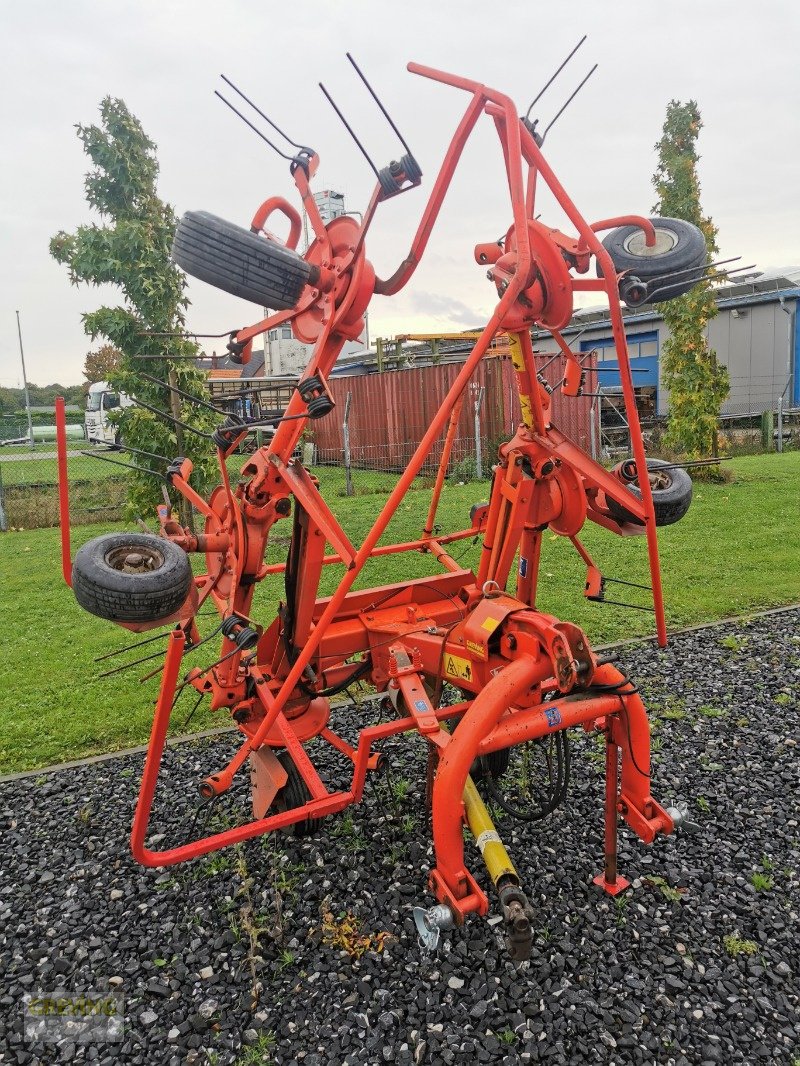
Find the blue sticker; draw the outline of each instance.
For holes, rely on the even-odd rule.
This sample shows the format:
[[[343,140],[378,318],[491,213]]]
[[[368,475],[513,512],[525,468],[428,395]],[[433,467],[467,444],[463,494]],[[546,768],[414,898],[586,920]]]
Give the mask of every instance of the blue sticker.
[[[559,710],[556,708],[551,708],[549,709],[545,709],[545,715],[548,727],[553,728],[561,723],[561,716]]]
[[[415,700],[415,707],[417,711],[424,712],[428,711],[428,704],[423,700]]]
[[[525,578],[527,574],[528,565],[528,561],[525,557],[520,557],[519,568],[519,572],[521,577]]]

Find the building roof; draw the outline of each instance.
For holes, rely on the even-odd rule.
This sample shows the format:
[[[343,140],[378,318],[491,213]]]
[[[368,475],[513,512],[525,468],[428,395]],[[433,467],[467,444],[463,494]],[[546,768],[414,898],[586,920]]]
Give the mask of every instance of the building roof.
[[[212,381],[227,379],[239,379],[241,376],[241,367],[235,368],[217,368],[210,370],[207,376],[207,380]]]
[[[754,270],[740,279],[715,287],[713,291],[719,308],[725,310],[749,305],[779,301],[783,298],[800,298],[800,267],[785,267],[764,271]],[[560,332],[566,335],[598,329],[608,328],[609,310],[607,305],[599,304],[575,309],[571,323]],[[623,307],[622,312],[625,322],[634,325],[642,323],[659,321],[663,317],[658,305],[645,305],[641,308],[631,309]],[[535,330],[533,336],[538,337],[549,336],[549,330]]]
[[[197,365],[199,369],[206,372],[209,381],[249,377],[263,376],[265,357],[264,349],[256,349],[252,351],[250,360],[246,366],[232,361],[229,354],[222,355],[204,356],[197,360]]]

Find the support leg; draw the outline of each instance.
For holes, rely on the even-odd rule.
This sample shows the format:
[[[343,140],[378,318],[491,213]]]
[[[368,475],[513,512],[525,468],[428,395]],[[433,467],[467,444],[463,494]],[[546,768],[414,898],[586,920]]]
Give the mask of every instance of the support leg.
[[[606,774],[604,872],[593,879],[593,883],[603,888],[606,893],[615,896],[629,887],[630,882],[617,874],[617,841],[618,819],[617,807],[619,792],[619,746],[613,741],[610,729],[606,737]]]

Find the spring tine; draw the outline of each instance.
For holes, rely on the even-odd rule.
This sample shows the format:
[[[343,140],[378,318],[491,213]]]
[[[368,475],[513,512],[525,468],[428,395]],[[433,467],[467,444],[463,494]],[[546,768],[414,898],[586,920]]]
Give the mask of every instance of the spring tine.
[[[379,172],[366,150],[356,135],[324,85],[320,81],[319,86],[326,98],[333,108],[344,125],[353,140],[365,158],[375,175],[376,179],[380,180]]]
[[[183,723],[181,728],[185,728],[189,725],[205,694],[201,692],[198,697],[189,714]]]
[[[756,265],[755,264],[739,267],[729,271],[723,271],[718,274],[708,273],[712,266],[704,267],[703,271],[697,279],[697,282],[712,279],[716,277],[730,277],[739,272],[751,269]],[[648,301],[655,295],[671,288],[673,283],[659,284],[658,287],[650,291],[648,288]],[[657,279],[660,283],[664,279],[673,275],[662,275]]]
[[[691,461],[670,463],[659,467],[659,470],[673,469],[677,468],[681,469],[685,469],[693,467],[698,467],[716,465],[721,462],[729,461],[734,457],[730,456],[725,456],[716,458],[712,457],[704,459]]]
[[[621,584],[631,587],[643,589],[648,591],[652,591],[652,586],[633,582],[623,579],[608,577],[604,575],[603,581]],[[662,466],[660,469],[664,469]]]
[[[97,675],[98,679],[114,675],[125,671],[146,662],[156,658],[164,658],[164,651],[158,651],[158,652],[130,662],[116,668]],[[160,667],[154,672],[160,672]]]
[[[591,69],[569,97],[545,129],[542,135],[542,144],[551,129],[593,74],[598,67],[597,62]]]
[[[386,109],[351,54],[347,51],[346,56],[378,106],[387,121],[409,155],[413,156],[413,153]]]
[[[131,398],[136,405],[144,408],[159,416],[207,440],[213,440],[212,435],[199,430],[186,423],[159,409],[154,407],[139,399],[132,397]]]
[[[164,475],[152,470],[134,464],[126,463],[120,460],[114,459],[100,452],[81,451],[80,454],[87,457],[94,458],[107,462],[158,478],[164,480]]]
[[[595,367],[589,372],[596,373],[619,373],[618,368],[610,367]],[[633,374],[649,373],[650,371],[643,369],[631,368],[630,371]]]
[[[148,457],[157,459],[167,463],[171,461],[169,457],[158,453],[154,453],[133,447],[121,441],[119,445],[111,445],[109,450],[131,453],[129,454],[142,455]]]
[[[757,265],[755,263],[734,268],[730,270],[719,271],[719,277],[723,278],[727,278],[744,271],[751,270]]]
[[[227,415],[228,412],[171,384],[144,372],[139,372],[139,376],[157,385],[166,387],[171,391],[188,400],[221,415]]]
[[[166,360],[170,362],[195,362],[203,356],[193,355],[161,355],[157,352],[142,352],[142,354],[137,356],[137,359],[157,359]],[[223,334],[222,337],[227,337],[229,334]],[[193,336],[204,336],[201,334],[196,334]]]
[[[592,602],[596,602],[600,604],[605,604],[619,606],[631,609],[634,609],[651,613],[655,613],[655,608],[632,604],[620,601],[615,601],[604,598],[601,599],[596,597],[586,597]]]
[[[561,64],[539,92],[530,105],[525,116],[526,121],[530,118],[530,114],[534,106],[554,81],[585,41],[588,35],[584,35]]]
[[[291,162],[293,157],[283,152],[230,102],[217,90],[214,90],[215,95],[219,97],[241,120],[281,157]]]
[[[98,663],[112,657],[117,656],[131,650],[133,650],[168,636],[170,632],[163,632],[146,639],[110,652],[95,658],[94,662]]]
[[[219,76],[261,117],[292,146],[307,152],[313,153],[313,149],[306,145],[299,144],[293,140],[231,81],[226,75],[222,74]]]
[[[673,278],[701,270],[704,274],[709,271],[723,265],[740,260],[742,256],[732,257],[733,258],[705,264],[702,268],[697,266],[685,268],[656,276],[650,280],[661,282],[668,278]],[[746,267],[741,267],[736,270],[749,269]],[[722,271],[721,274],[726,274],[730,271]]]
[[[737,262],[741,260],[742,256],[738,256],[716,261],[706,264],[703,269],[706,271],[720,267],[733,262]],[[678,274],[691,272],[691,268],[687,268],[682,271],[677,271],[670,275],[661,275],[664,277],[674,276]],[[724,275],[730,272],[728,271],[721,271],[720,273]],[[749,268],[735,268],[736,270]]]
[[[560,357],[564,354],[559,349],[543,366],[538,369],[539,374],[547,368]],[[575,336],[570,338],[569,343],[571,348],[590,327],[589,324],[581,330]],[[582,359],[591,354],[591,351],[582,355]]]
[[[191,338],[220,339],[234,335],[237,331],[227,331],[219,334],[201,333],[182,331],[159,332],[158,331],[137,331],[137,336],[147,336],[157,338],[179,338],[186,339]],[[144,358],[152,358],[156,356],[145,356],[137,355],[135,359]],[[186,357],[157,356],[160,358],[188,358]],[[197,358],[195,355],[189,358]]]

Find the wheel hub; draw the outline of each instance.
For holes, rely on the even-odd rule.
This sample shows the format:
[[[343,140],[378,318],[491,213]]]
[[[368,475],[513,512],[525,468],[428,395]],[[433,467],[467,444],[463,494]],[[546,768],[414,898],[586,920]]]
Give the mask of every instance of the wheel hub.
[[[164,556],[156,549],[142,546],[133,551],[125,545],[111,550],[106,557],[107,564],[113,569],[123,573],[132,574],[148,573],[159,569],[164,563]]]
[[[672,479],[669,472],[657,470],[649,470],[649,479],[651,488],[662,490],[668,488],[672,483]]]
[[[673,249],[677,243],[677,236],[668,230],[655,227],[655,243],[652,247],[646,244],[645,233],[641,230],[637,230],[625,240],[623,246],[630,255],[645,258],[660,256],[664,255]]]

